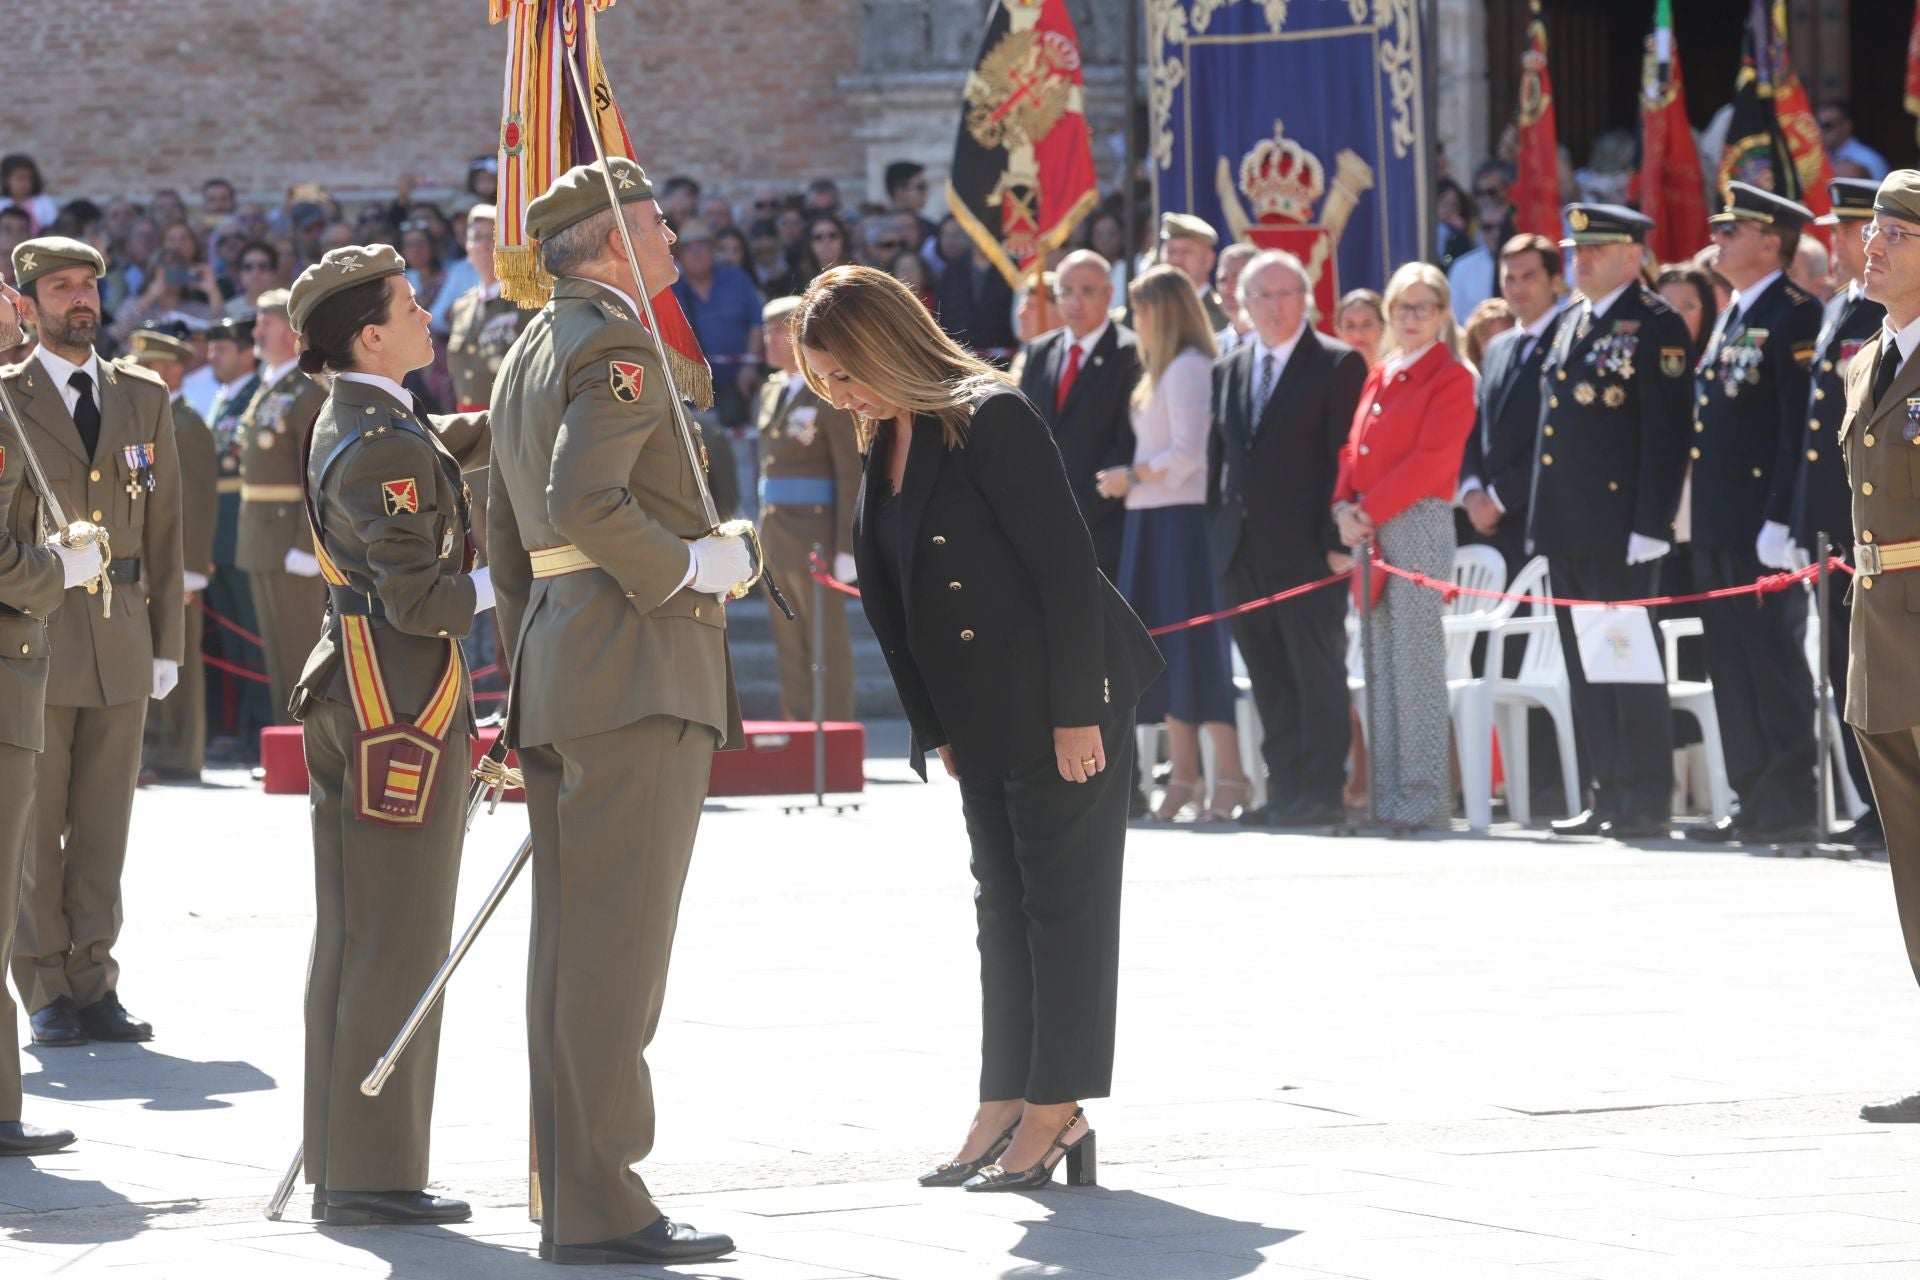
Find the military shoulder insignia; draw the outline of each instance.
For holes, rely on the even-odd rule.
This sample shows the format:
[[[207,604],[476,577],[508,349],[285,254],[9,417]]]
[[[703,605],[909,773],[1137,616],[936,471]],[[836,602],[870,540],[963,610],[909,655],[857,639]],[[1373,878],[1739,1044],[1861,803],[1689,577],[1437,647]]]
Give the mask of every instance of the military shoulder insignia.
[[[419,513],[417,481],[411,478],[384,481],[381,487],[385,513],[390,516],[402,513]]]
[[[623,403],[636,403],[640,399],[644,377],[644,368],[639,364],[621,361],[609,361],[611,391],[615,398]]]
[[[1676,378],[1682,376],[1686,368],[1686,349],[1678,347],[1661,347],[1660,352],[1660,368],[1663,375],[1670,378]]]

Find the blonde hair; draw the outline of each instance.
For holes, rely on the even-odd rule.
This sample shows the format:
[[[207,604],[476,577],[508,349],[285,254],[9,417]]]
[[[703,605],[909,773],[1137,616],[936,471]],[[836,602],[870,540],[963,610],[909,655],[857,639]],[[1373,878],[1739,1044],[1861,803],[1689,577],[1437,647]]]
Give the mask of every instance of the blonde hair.
[[[1382,313],[1387,322],[1378,357],[1384,359],[1399,349],[1398,334],[1392,322],[1393,311],[1401,296],[1411,287],[1424,285],[1434,292],[1438,302],[1441,324],[1438,341],[1442,342],[1457,360],[1463,358],[1461,332],[1452,312],[1450,287],[1446,276],[1437,266],[1422,262],[1410,262],[1397,269],[1386,286],[1382,302]]]
[[[1218,353],[1215,339],[1190,278],[1173,266],[1159,264],[1140,275],[1129,287],[1129,298],[1134,309],[1138,342],[1143,360],[1142,374],[1132,396],[1135,404],[1144,406],[1150,401],[1156,385],[1174,359],[1188,350],[1196,350],[1211,360]]]
[[[975,403],[989,393],[1014,384],[1007,375],[962,348],[940,329],[918,297],[891,275],[863,266],[838,266],[817,275],[789,320],[790,332],[801,352],[800,365],[809,386],[831,404],[834,394],[803,356],[808,347],[831,355],[848,378],[870,387],[875,395],[911,414],[928,413],[940,419],[947,448],[963,447]],[[875,421],[862,415],[856,418],[857,439],[863,452],[870,446],[878,429]]]

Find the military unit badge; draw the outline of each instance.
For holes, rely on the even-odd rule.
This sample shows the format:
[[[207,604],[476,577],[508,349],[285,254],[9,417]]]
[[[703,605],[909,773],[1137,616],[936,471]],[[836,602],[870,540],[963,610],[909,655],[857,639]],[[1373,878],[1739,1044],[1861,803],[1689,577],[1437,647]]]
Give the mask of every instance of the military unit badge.
[[[411,478],[386,481],[381,485],[385,513],[390,516],[403,512],[414,513],[419,512],[417,481]]]
[[[624,403],[636,403],[640,399],[645,368],[638,364],[620,361],[609,361],[611,391],[615,398]]]
[[[1660,351],[1660,368],[1664,377],[1675,378],[1682,376],[1686,369],[1686,349],[1678,347],[1662,347]]]

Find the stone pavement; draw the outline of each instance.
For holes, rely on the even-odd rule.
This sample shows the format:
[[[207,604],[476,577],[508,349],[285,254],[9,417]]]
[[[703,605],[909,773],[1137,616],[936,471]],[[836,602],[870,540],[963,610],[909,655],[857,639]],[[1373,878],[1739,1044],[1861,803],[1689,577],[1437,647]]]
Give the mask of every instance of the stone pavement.
[[[1920,1088],[1920,1001],[1901,951],[1885,864],[1547,840],[1518,831],[1397,841],[1134,829],[1129,848],[1116,1096],[1089,1108],[1101,1141],[1101,1188],[1003,1197],[918,1189],[911,1176],[947,1153],[971,1109],[978,1029],[965,843],[952,784],[910,785],[901,760],[879,759],[859,813],[784,815],[773,800],[710,805],[689,884],[666,1017],[651,1059],[662,1112],[658,1149],[643,1169],[670,1212],[739,1238],[735,1259],[676,1271],[606,1270],[727,1280],[1348,1277],[1370,1280],[1920,1276],[1920,1131],[1857,1122],[1858,1102]],[[519,885],[453,985],[443,1040],[434,1165],[440,1189],[475,1200],[475,1221],[453,1229],[337,1229],[264,1221],[261,1209],[297,1139],[300,1009],[311,899],[302,800],[263,795],[230,774],[209,788],[143,791],[128,878],[123,995],[160,1029],[152,1045],[28,1051],[28,1119],[81,1132],[71,1152],[35,1162],[0,1161],[0,1277],[513,1277],[542,1275],[525,1209],[527,1133],[521,999],[528,903]],[[526,829],[520,809],[505,806],[470,842],[459,916],[464,919]]]

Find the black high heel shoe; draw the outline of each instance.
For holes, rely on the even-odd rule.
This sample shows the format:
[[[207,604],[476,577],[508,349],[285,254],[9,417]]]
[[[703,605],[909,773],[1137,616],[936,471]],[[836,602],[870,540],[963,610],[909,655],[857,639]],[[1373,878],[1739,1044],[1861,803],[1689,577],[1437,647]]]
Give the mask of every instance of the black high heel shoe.
[[[1084,1120],[1083,1110],[1077,1109],[1039,1161],[1025,1171],[1011,1172],[996,1164],[987,1165],[962,1185],[968,1192],[996,1192],[1038,1189],[1051,1184],[1054,1170],[1064,1157],[1068,1171],[1068,1186],[1096,1186],[1097,1180],[1096,1133],[1090,1129],[1076,1142],[1070,1144],[1065,1140]]]
[[[1018,1124],[1017,1118],[988,1148],[978,1159],[964,1162],[946,1162],[918,1178],[919,1185],[930,1188],[960,1186],[1003,1153],[1010,1144]]]

